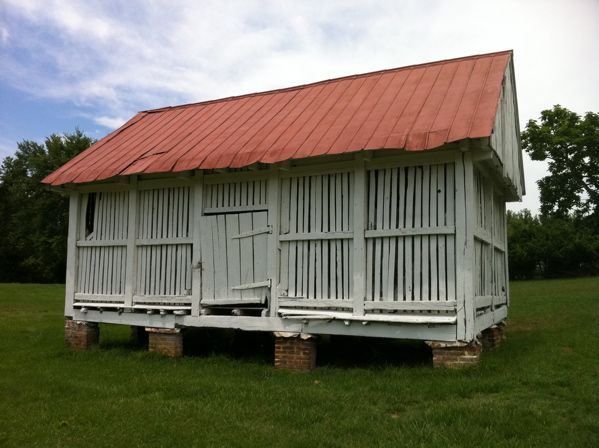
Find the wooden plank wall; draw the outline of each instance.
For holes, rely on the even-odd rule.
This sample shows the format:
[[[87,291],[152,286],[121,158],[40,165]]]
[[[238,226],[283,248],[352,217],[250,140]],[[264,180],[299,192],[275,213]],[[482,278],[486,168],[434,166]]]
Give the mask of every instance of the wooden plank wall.
[[[446,164],[414,166],[372,170],[368,172],[366,251],[366,300],[373,302],[368,307],[377,308],[376,302],[387,302],[385,308],[392,307],[393,302],[415,301],[455,301],[455,202],[454,165]]]
[[[124,295],[126,262],[126,243],[128,235],[128,192],[101,192],[95,193],[83,194],[79,214],[77,233],[77,254],[78,258],[76,282],[76,294],[97,295]]]
[[[305,176],[292,176],[281,179],[280,236],[281,255],[280,264],[280,295],[290,299],[327,300],[348,301],[343,306],[350,306],[352,278],[353,232],[353,173],[348,171],[329,174],[321,174]]]
[[[519,142],[519,128],[516,101],[514,79],[512,69],[509,63],[505,73],[504,86],[500,98],[493,133],[490,140],[491,147],[494,149],[502,163],[503,175],[509,179],[515,187],[518,195],[521,196],[524,190],[523,179],[521,174],[522,164],[522,159],[521,150]]]
[[[211,183],[205,185],[204,189],[203,214],[236,212],[267,209],[267,179],[257,179],[259,180],[235,181],[231,182]]]
[[[171,188],[140,190],[138,204],[138,218],[136,248],[137,252],[136,289],[136,302],[144,302],[144,298],[138,296],[190,296],[192,279],[191,264],[192,247],[190,222],[191,210],[191,194],[190,187],[175,187]]]
[[[267,261],[273,254],[268,254],[268,213],[264,211],[250,212],[206,215],[201,218],[202,276],[202,303],[223,301],[232,302],[237,300],[241,303],[246,302],[264,302],[268,294],[267,288],[264,284],[267,280]]]
[[[474,233],[475,257],[475,272],[474,283],[475,305],[477,309],[489,308],[506,303],[507,299],[505,220],[505,202],[493,187],[491,180],[481,172],[475,169],[474,176],[474,189],[476,224]]]

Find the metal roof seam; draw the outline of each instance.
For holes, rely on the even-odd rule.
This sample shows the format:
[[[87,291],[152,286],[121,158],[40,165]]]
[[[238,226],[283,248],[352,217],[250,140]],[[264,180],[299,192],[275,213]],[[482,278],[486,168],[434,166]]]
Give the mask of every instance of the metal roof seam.
[[[485,87],[492,69],[493,64],[493,58],[486,72],[484,81],[481,86],[479,95],[473,113],[471,114],[471,118],[468,125],[468,129],[467,133],[469,136],[480,106],[481,100],[483,96]]]
[[[255,126],[258,127],[252,134],[247,136],[244,134],[239,135],[230,145],[235,145],[242,139],[247,137],[246,141],[241,145],[238,148],[226,165],[231,166],[236,156],[240,156],[244,153],[244,149],[251,140],[256,135],[266,126],[271,122],[268,118],[273,110],[277,110],[279,112],[296,97],[299,91],[287,92],[291,93],[290,98],[286,100],[282,97],[279,100],[279,102],[274,102],[258,119]],[[225,150],[219,157],[216,163],[217,167],[221,162],[224,167],[225,163],[220,161],[228,154]],[[260,126],[258,123],[264,123]],[[283,104],[279,104],[281,101]]]
[[[275,127],[280,123],[288,116],[292,109],[288,106],[304,91],[298,90],[281,108],[275,117],[262,125],[246,142],[239,150],[238,154],[234,156],[231,162],[231,167],[246,166],[247,163],[254,163],[254,161],[249,158],[251,155],[251,150],[246,150],[247,146],[270,124],[272,124],[276,117],[277,120]],[[259,141],[253,144],[253,148],[259,148],[270,134],[270,131],[267,134],[261,137]],[[236,163],[235,160],[240,156],[244,157]]]
[[[380,74],[376,81],[364,96],[361,101],[359,105],[355,107],[350,119],[346,121],[345,125],[339,131],[335,140],[331,142],[327,149],[324,153],[329,154],[332,148],[335,144],[340,135],[342,135],[346,128],[350,125],[352,121],[360,111],[364,103],[377,85],[383,77],[383,74]],[[363,84],[361,87],[365,86]]]
[[[231,132],[226,135],[222,141],[219,141],[219,136],[215,137],[216,143],[216,147],[214,141],[203,151],[198,156],[196,163],[196,168],[200,168],[208,158],[209,159],[215,151],[225,144],[225,142],[235,136],[239,129],[242,128],[266,107],[270,103],[274,100],[275,104],[278,99],[276,95],[268,95],[266,100],[260,104],[257,102],[258,107],[254,110],[249,111],[240,118],[242,122],[237,124],[240,120],[231,124]],[[226,168],[220,166],[216,163],[214,168]],[[272,105],[271,105],[266,109],[269,110]],[[236,124],[234,128],[232,124]],[[218,162],[218,157],[215,161]],[[220,155],[218,155],[219,159]]]
[[[396,127],[403,114],[405,110],[408,106],[422,82],[426,74],[426,69],[424,69],[416,84],[410,94],[408,99],[403,105],[400,112],[397,117],[390,129],[390,133],[387,136],[384,143],[383,142],[383,147],[387,147],[388,142],[391,138],[391,134]]]
[[[429,99],[436,83],[440,75],[445,64],[440,64],[440,67],[435,77],[427,94],[422,103],[418,109],[418,113],[414,114],[414,118],[411,123],[409,127],[405,133],[403,139],[403,143],[398,147],[408,150],[407,146],[409,137],[412,133],[414,126],[418,119],[418,118]]]
[[[461,107],[463,101],[464,95],[464,94],[467,90],[472,78],[472,74],[476,65],[476,61],[473,61],[472,67],[468,76],[468,79],[465,85],[463,91],[461,96],[460,94],[460,101],[459,101],[452,118],[447,135],[447,141],[450,141],[451,129],[452,131],[453,127],[457,114]]]
[[[331,117],[330,123],[327,127],[322,130],[322,135],[318,139],[312,146],[312,148],[308,154],[308,157],[312,156],[317,149],[321,143],[327,136],[335,124],[343,115],[345,110],[347,110],[352,100],[360,91],[367,82],[367,78],[362,78],[360,83],[357,89],[355,94],[348,98],[346,102],[340,107],[338,112],[335,117]],[[347,94],[351,85],[347,89],[342,96],[342,98]],[[338,104],[343,104],[341,103],[336,103],[335,106]],[[328,153],[325,150],[324,154]]]

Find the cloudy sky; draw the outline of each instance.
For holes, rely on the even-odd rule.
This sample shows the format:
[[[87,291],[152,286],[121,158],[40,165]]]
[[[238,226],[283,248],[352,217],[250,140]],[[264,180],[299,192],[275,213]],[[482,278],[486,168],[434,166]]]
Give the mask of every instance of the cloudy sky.
[[[220,1],[132,0],[121,1],[29,0],[0,0],[0,158],[13,153],[19,140],[28,139],[40,140],[51,133],[71,132],[77,127],[97,139],[121,124],[136,111],[287,86],[356,73],[506,49],[514,49],[521,126],[544,109],[558,103],[580,113],[599,110],[599,0],[485,1],[466,0],[324,1]],[[538,196],[535,181],[545,174],[545,164],[525,161],[528,194],[523,203],[511,207],[538,210]]]

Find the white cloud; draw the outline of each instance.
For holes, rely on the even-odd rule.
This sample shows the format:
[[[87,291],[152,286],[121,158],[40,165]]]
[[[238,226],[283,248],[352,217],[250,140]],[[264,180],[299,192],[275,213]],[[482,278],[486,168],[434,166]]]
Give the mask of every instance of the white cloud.
[[[127,120],[126,118],[118,117],[99,116],[101,117],[97,117],[93,118],[94,122],[108,128],[117,128],[126,122]]]
[[[10,34],[7,28],[1,25],[0,26],[0,43],[3,45],[7,45],[9,41],[10,35]]]
[[[6,12],[12,26],[5,29],[8,43],[20,51],[20,57],[12,53],[6,56],[0,78],[35,96],[69,101],[87,111],[96,110],[96,123],[111,127],[139,110],[281,87],[360,72],[511,48],[515,50],[516,74],[522,124],[557,102],[579,112],[597,109],[599,92],[595,87],[599,72],[599,41],[594,37],[596,20],[599,16],[599,3],[591,0],[501,1],[375,1],[357,0],[340,2],[306,1],[299,2],[265,1],[138,1],[118,2],[59,0],[40,2],[33,0],[4,0]],[[524,205],[535,209],[536,187],[531,181],[546,173],[544,166],[526,161],[528,197]]]

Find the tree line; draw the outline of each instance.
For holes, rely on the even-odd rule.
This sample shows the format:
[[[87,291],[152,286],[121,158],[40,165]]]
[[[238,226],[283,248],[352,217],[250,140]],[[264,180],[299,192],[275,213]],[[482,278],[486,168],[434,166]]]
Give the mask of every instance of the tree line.
[[[510,279],[524,279],[540,277],[549,278],[599,274],[599,114],[590,112],[582,116],[556,104],[552,109],[542,111],[539,120],[530,120],[521,135],[523,148],[534,160],[548,161],[549,175],[539,181],[541,206],[539,216],[526,211],[507,214]],[[63,193],[53,191],[40,183],[44,177],[93,144],[94,140],[77,130],[69,134],[49,136],[42,144],[28,140],[20,142],[14,156],[6,157],[0,167],[0,282],[62,283],[65,277],[67,231],[68,227],[68,197]]]

